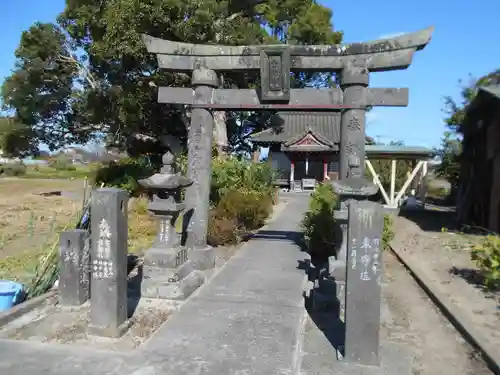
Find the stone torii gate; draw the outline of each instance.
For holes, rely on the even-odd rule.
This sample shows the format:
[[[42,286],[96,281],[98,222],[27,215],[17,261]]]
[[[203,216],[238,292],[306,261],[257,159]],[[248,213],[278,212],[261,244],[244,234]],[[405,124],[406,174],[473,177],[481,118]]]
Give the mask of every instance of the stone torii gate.
[[[211,153],[213,122],[213,110],[270,110],[341,111],[340,179],[364,176],[366,108],[376,106],[408,106],[408,88],[369,88],[369,72],[376,72],[405,69],[411,64],[414,52],[424,48],[430,40],[433,31],[431,27],[417,32],[405,34],[394,38],[343,45],[273,45],[233,46],[190,44],[159,39],[145,34],[143,39],[149,52],[157,54],[159,68],[174,72],[192,72],[192,88],[159,87],[158,102],[163,103],[188,105],[192,108],[188,147],[188,177],[196,182],[186,191],[186,207],[192,211],[187,243],[190,250],[205,252],[207,232],[211,167]],[[303,88],[305,89],[290,89],[290,72],[340,72],[340,87],[325,89]],[[256,89],[219,89],[217,73],[228,71],[260,71],[262,85]]]
[[[342,246],[332,267],[339,276],[338,285],[342,285],[347,276],[345,307],[345,357],[348,363],[377,366],[379,362],[380,288],[380,243],[383,219],[380,206],[371,202],[357,202],[377,192],[377,187],[364,179],[366,109],[373,106],[406,106],[408,102],[408,88],[369,88],[369,73],[408,68],[415,52],[424,48],[431,38],[433,28],[429,28],[394,38],[346,45],[324,45],[312,46],[290,45],[233,46],[189,44],[164,40],[145,35],[144,40],[149,52],[157,54],[159,67],[172,72],[192,72],[192,88],[159,87],[158,102],[192,106],[191,122],[188,134],[188,177],[194,182],[186,191],[186,207],[191,213],[186,244],[189,258],[202,269],[214,266],[215,257],[207,242],[211,163],[212,138],[214,122],[212,110],[270,110],[341,111],[340,150],[340,182],[334,182],[334,188],[341,196],[340,210],[335,216],[342,223],[343,237]],[[325,89],[291,89],[290,84],[290,72],[334,72],[340,74],[340,87]],[[256,89],[219,89],[217,73],[228,71],[260,71],[261,86]],[[347,265],[358,260],[368,267],[368,262],[373,263],[376,281],[360,273],[361,268]],[[374,243],[372,254],[365,253],[363,257],[351,247],[361,243]],[[349,229],[346,224],[346,218],[350,223]],[[338,275],[330,273],[336,280]]]

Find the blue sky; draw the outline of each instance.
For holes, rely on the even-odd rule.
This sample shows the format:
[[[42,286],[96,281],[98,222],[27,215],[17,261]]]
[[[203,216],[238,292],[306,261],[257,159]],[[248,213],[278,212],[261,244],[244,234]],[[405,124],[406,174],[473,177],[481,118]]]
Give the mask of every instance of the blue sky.
[[[319,0],[322,4],[334,9],[333,21],[335,29],[344,31],[344,42],[364,41],[422,29],[431,25],[435,26],[434,36],[428,47],[416,54],[412,65],[407,70],[372,74],[370,85],[374,87],[410,87],[410,102],[407,108],[380,108],[373,110],[368,119],[367,134],[385,142],[402,140],[408,145],[417,145],[431,147],[438,146],[444,130],[443,119],[443,97],[447,95],[457,96],[459,92],[458,79],[467,79],[469,74],[477,77],[500,67],[500,49],[498,45],[500,38],[500,29],[497,25],[500,6],[499,0],[426,0],[414,1],[388,0],[384,1],[362,0],[355,1]],[[65,0],[4,0],[1,13],[2,29],[0,36],[1,55],[0,64],[0,78],[7,76],[14,63],[14,51],[17,46],[22,31],[36,21],[46,22],[53,21],[64,6]]]

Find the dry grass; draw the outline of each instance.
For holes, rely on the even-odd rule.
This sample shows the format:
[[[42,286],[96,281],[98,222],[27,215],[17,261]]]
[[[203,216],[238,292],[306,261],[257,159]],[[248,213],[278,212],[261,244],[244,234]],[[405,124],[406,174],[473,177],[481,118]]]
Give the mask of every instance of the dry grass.
[[[83,180],[56,180],[14,179],[0,179],[0,279],[14,279],[24,282],[31,278],[40,258],[51,248],[57,240],[60,232],[70,223],[76,222],[77,216],[81,210],[83,201],[84,185]],[[129,200],[129,252],[140,254],[152,244],[156,227],[147,210],[147,200],[143,198]],[[64,196],[44,196],[39,193],[49,193],[63,190]]]
[[[0,278],[13,278],[23,280],[29,277],[37,263],[39,258],[50,244],[54,242],[54,234],[60,232],[67,224],[73,220],[82,206],[83,190],[83,181],[73,180],[41,180],[1,179],[0,184],[0,258]],[[71,198],[60,196],[44,196],[39,193],[49,193],[55,191],[63,191],[72,194]]]
[[[129,213],[128,220],[129,234],[128,243],[129,253],[132,253],[142,255],[146,249],[150,247],[154,239],[156,232],[156,224],[154,220],[150,215],[147,209],[148,202],[146,198],[135,198],[130,200],[129,205]]]

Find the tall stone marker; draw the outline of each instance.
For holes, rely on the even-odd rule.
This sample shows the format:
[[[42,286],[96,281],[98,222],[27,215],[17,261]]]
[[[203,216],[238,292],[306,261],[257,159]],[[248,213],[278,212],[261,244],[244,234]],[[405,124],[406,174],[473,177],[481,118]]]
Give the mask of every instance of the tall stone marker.
[[[59,303],[63,306],[77,306],[81,305],[87,301],[89,297],[89,261],[90,257],[89,250],[89,235],[88,231],[79,229],[61,232],[60,239],[59,270],[59,285],[58,289],[59,299]]]
[[[380,365],[379,353],[380,341],[379,335],[380,325],[382,263],[381,257],[382,247],[382,236],[384,220],[384,214],[382,206],[376,202],[349,200],[348,205],[348,241],[347,245],[348,255],[345,304],[345,353],[344,358],[347,362],[365,365]]]
[[[127,218],[128,193],[120,189],[112,188],[105,188],[92,191],[91,212],[91,234],[92,238],[91,253],[91,303],[90,324],[88,328],[90,334],[108,337],[120,337],[128,328],[127,303],[127,252],[128,229]]]

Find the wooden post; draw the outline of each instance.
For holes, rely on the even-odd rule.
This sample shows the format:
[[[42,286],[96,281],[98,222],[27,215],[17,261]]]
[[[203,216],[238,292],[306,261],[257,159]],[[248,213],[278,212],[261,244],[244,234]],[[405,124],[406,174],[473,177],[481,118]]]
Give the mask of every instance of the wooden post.
[[[392,160],[391,163],[391,171],[390,190],[390,205],[393,207],[397,206],[397,204],[395,200],[395,188],[396,170],[396,166],[397,160]]]
[[[427,187],[427,179],[428,167],[428,163],[427,161],[423,161],[419,184],[418,188],[419,196],[420,201],[423,203],[425,202],[425,199]]]
[[[260,156],[260,148],[259,148],[253,152],[252,162],[253,161],[255,163],[259,162]]]

